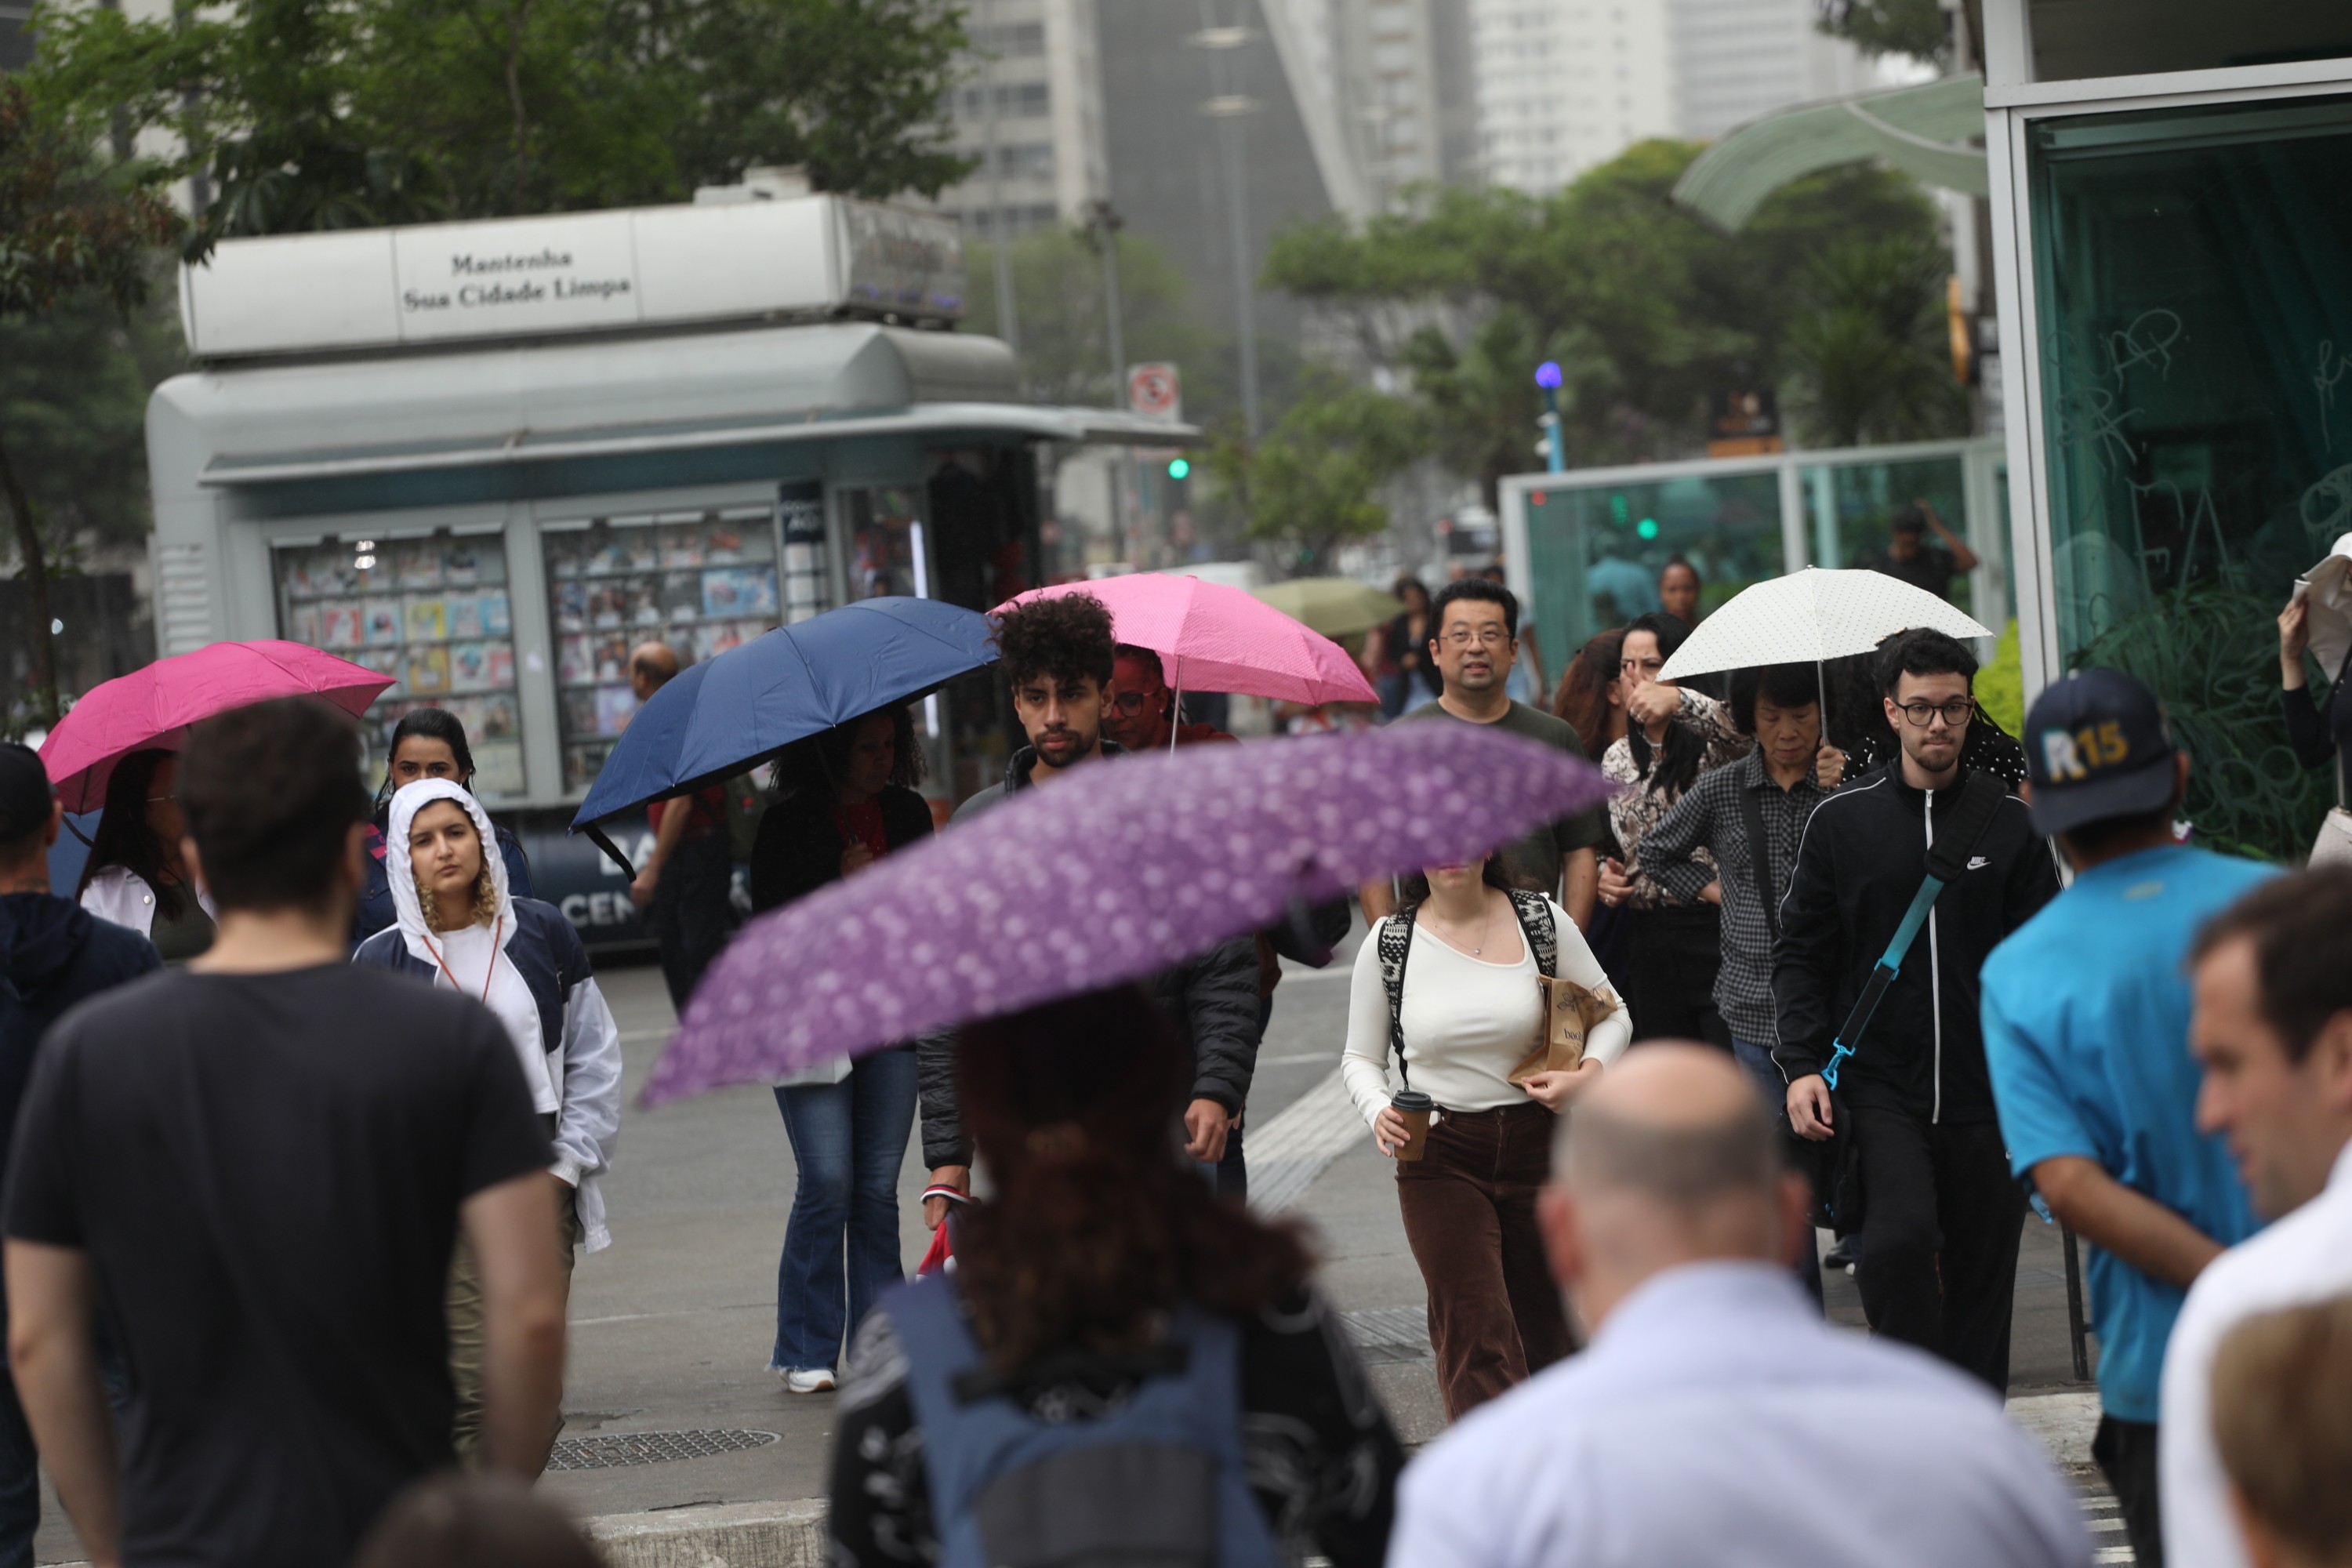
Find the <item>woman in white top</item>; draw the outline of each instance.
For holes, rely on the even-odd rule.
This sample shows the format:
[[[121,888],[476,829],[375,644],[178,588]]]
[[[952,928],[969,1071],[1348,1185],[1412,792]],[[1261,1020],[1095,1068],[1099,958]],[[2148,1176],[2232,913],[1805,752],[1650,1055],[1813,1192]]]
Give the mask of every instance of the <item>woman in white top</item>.
[[[387,830],[395,921],[361,944],[352,961],[394,971],[481,1000],[504,1026],[552,1144],[551,1172],[557,1183],[561,1251],[568,1279],[575,1246],[593,1253],[610,1244],[598,1177],[608,1168],[618,1129],[622,1058],[617,1026],[593,977],[584,946],[568,919],[551,904],[509,895],[503,855],[484,851],[497,841],[486,811],[465,786],[448,779],[428,779],[402,787],[392,800]],[[478,1282],[462,1246],[451,1279],[448,1315],[459,1458],[469,1465],[478,1461],[481,1417],[482,1321]]]
[[[101,817],[78,889],[78,902],[90,914],[148,936],[166,963],[182,963],[208,950],[215,933],[215,909],[209,898],[187,875],[180,850],[186,829],[176,797],[177,755],[169,750],[151,749],[131,752],[117,761],[108,779]]]
[[[1565,911],[1547,898],[1516,904],[1489,859],[1434,868],[1406,883],[1407,903],[1373,927],[1356,957],[1342,1074],[1382,1153],[1395,1155],[1408,1128],[1391,1106],[1391,1038],[1402,1041],[1399,1084],[1432,1097],[1438,1109],[1421,1159],[1397,1164],[1398,1195],[1405,1230],[1427,1290],[1429,1325],[1448,1418],[1455,1419],[1569,1353],[1575,1347],[1535,1218],[1536,1195],[1547,1179],[1555,1114],[1627,1047],[1632,1025],[1623,1003],[1589,1031],[1584,1062],[1572,1071],[1537,1074],[1516,1085],[1507,1078],[1534,1049],[1544,1017],[1535,941],[1548,915],[1555,975],[1603,993],[1608,980]],[[1407,927],[1400,1005],[1393,1014],[1380,951],[1383,933],[1400,921]]]

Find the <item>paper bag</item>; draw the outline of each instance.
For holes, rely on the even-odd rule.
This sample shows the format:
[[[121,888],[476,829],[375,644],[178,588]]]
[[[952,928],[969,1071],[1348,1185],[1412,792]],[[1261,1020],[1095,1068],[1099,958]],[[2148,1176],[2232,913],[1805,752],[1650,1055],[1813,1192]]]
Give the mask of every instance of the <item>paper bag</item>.
[[[1545,1005],[1536,1047],[1508,1076],[1507,1081],[1517,1085],[1537,1073],[1573,1069],[1581,1061],[1589,1031],[1615,1012],[1619,1003],[1606,984],[1591,990],[1571,981],[1538,974],[1538,981]]]

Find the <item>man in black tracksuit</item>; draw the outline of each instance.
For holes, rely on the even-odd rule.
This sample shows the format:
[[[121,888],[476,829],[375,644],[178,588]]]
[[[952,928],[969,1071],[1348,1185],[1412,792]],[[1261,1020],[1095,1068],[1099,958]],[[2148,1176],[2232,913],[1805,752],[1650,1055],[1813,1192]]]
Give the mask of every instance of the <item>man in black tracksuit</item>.
[[[1855,1276],[1872,1330],[1926,1349],[2005,1390],[2023,1192],[2009,1173],[1979,1033],[1979,973],[1986,956],[2059,891],[2053,859],[2022,803],[2004,794],[1959,877],[1943,889],[1838,1082],[1859,1159],[1863,1211]],[[1810,817],[1783,905],[1773,974],[1780,1039],[1773,1057],[1787,1079],[1790,1125],[1801,1135],[1826,1139],[1832,1110],[1822,1073],[1836,1037],[1925,878],[1927,848],[1960,798],[1959,751],[1972,716],[1974,658],[1963,645],[1939,633],[1917,630],[1899,636],[1881,655],[1880,685],[1902,753],[1821,804]]]

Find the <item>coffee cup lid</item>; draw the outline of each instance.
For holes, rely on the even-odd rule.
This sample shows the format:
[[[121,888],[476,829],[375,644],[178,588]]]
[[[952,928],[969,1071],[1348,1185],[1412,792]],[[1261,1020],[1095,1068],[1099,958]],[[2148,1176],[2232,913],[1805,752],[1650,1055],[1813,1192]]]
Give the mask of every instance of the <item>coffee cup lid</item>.
[[[1425,1092],[1407,1089],[1397,1091],[1391,1098],[1391,1109],[1419,1110],[1434,1109],[1434,1102]]]

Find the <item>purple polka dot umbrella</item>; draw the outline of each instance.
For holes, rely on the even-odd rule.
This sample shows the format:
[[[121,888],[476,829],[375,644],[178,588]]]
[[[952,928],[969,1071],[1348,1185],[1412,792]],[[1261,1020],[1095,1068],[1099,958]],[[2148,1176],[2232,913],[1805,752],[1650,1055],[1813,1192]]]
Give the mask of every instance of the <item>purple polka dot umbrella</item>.
[[[1368,879],[1471,858],[1604,798],[1610,788],[1588,761],[1496,729],[1423,721],[1357,733],[1224,745],[1091,762],[924,843],[748,924],[704,977],[644,1096],[648,1104],[782,1075],[940,1029],[1145,976],[1230,938],[1284,920],[1295,900],[1327,900]]]

